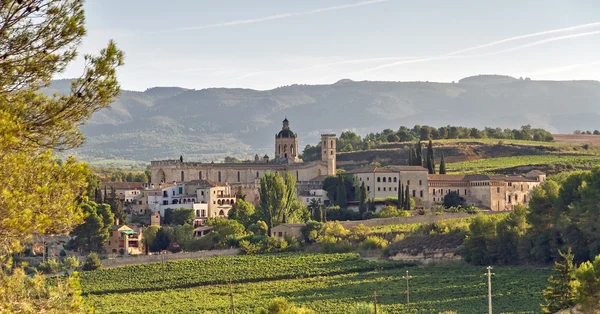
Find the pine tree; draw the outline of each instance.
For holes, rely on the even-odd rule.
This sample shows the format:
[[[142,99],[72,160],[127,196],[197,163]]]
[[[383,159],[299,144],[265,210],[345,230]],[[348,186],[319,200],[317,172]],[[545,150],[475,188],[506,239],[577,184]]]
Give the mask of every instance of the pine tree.
[[[544,313],[554,313],[564,309],[568,309],[572,307],[576,304],[576,290],[579,283],[576,277],[576,267],[573,262],[574,256],[569,248],[566,254],[560,251],[558,252],[564,261],[562,263],[556,262],[554,266],[555,274],[548,278],[549,286],[543,291],[543,295],[546,301],[546,304],[541,306]]]
[[[360,192],[359,211],[362,215],[363,214],[367,211],[367,205],[366,203],[368,191],[367,190],[364,181],[363,181],[360,188]]]
[[[404,201],[404,209],[406,210],[410,210],[410,198],[411,198],[409,193],[410,187],[408,184],[406,187]]]
[[[446,174],[446,167],[443,153],[442,152],[441,159],[439,169],[439,174]]]

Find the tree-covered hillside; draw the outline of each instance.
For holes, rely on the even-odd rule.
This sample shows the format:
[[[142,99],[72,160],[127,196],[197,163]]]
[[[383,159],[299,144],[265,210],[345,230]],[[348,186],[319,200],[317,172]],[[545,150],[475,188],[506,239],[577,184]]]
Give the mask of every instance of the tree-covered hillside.
[[[112,107],[96,113],[83,129],[88,138],[87,144],[76,152],[83,158],[116,158],[146,160],[161,158],[171,158],[183,155],[190,159],[219,160],[226,155],[245,157],[272,152],[273,135],[280,130],[282,118],[288,116],[292,128],[299,136],[301,146],[317,143],[319,132],[335,132],[339,134],[345,130],[352,130],[362,135],[388,128],[396,130],[402,125],[429,125],[437,127],[448,125],[465,125],[471,127],[499,126],[503,128],[516,128],[529,124],[535,128],[543,128],[551,132],[571,133],[574,129],[596,129],[599,117],[600,81],[542,81],[524,80],[501,76],[477,76],[464,79],[456,83],[410,82],[358,82],[343,80],[331,85],[292,85],[265,91],[219,88],[191,90],[174,87],[156,87],[142,92],[124,91]],[[67,86],[66,81],[57,81],[47,91],[64,91]]]

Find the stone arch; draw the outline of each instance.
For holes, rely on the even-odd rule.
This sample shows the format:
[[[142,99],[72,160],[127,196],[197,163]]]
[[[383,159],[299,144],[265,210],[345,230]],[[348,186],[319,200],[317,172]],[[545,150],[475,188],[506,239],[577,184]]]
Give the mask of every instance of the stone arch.
[[[224,216],[225,215],[223,210],[220,210],[219,212],[219,216]]]
[[[166,175],[163,169],[159,169],[157,173],[157,177],[159,181],[160,182],[164,182],[162,183],[166,182]]]

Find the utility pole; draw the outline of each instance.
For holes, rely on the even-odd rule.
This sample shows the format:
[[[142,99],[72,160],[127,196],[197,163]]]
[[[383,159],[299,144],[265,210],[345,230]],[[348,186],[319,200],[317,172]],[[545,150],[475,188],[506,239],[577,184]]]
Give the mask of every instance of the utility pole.
[[[492,314],[492,294],[491,281],[491,277],[493,274],[492,272],[491,274],[492,267],[490,266],[487,267],[488,286],[488,314]]]
[[[377,298],[376,291],[374,291],[374,314],[377,314]]]
[[[406,300],[407,308],[408,308],[410,303],[409,294],[409,279],[413,278],[411,277],[413,276],[409,276],[409,272],[407,269],[406,274],[406,276],[401,277],[405,279],[406,279]]]
[[[231,314],[235,314],[235,308],[233,295],[232,290],[231,276],[230,278],[229,285],[230,290],[230,294],[231,310]]]
[[[163,285],[165,280],[164,273],[164,256],[163,252],[160,252],[161,256],[162,272],[162,277]]]

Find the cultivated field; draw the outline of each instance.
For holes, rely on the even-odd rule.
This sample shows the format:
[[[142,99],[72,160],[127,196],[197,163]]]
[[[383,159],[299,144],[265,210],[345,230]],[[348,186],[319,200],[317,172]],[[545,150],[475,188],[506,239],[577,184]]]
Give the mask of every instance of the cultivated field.
[[[546,166],[553,168],[558,166],[562,169],[587,169],[600,164],[600,155],[567,155],[549,154],[547,155],[539,155],[521,156],[505,157],[482,159],[448,164],[447,169],[448,173],[495,173],[512,168],[526,166]]]
[[[595,146],[600,146],[600,135],[575,134],[554,134],[553,136],[556,143],[582,144],[587,144]]]
[[[166,284],[162,284],[160,265],[137,267],[127,267],[83,274],[82,283],[84,293],[94,292],[86,296],[87,301],[100,313],[227,313],[230,308],[230,292],[233,293],[236,313],[253,313],[258,308],[265,306],[272,298],[281,296],[293,303],[313,309],[318,313],[350,313],[353,306],[359,302],[372,302],[375,292],[380,308],[390,313],[438,313],[445,310],[453,310],[459,313],[484,313],[487,309],[487,281],[484,267],[469,266],[463,263],[449,263],[422,267],[384,262],[371,262],[361,259],[355,254],[312,255],[300,254],[248,256],[223,258],[219,262],[195,261],[186,261],[186,267],[180,268],[174,264],[183,262],[169,262],[165,267]],[[540,313],[539,304],[542,300],[541,292],[549,275],[550,270],[521,267],[496,267],[494,271],[493,284],[494,311],[500,313]],[[406,282],[403,278],[408,270],[413,277],[410,282],[410,311],[406,304]],[[181,286],[177,278],[195,277],[193,286]],[[233,283],[230,288],[225,277],[231,277]],[[184,274],[175,274],[176,268],[179,272],[183,269]],[[144,287],[136,286],[143,281]]]

